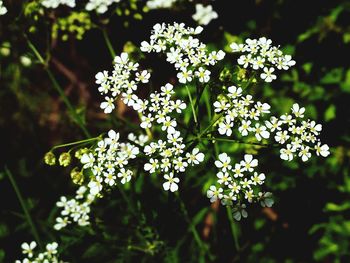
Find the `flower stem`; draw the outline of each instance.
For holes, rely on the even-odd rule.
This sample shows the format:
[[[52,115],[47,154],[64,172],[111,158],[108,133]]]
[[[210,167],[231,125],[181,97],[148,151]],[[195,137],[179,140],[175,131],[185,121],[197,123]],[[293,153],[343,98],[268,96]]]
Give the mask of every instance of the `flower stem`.
[[[30,227],[33,235],[38,244],[41,249],[43,248],[43,245],[37,230],[35,226],[27,208],[24,200],[16,182],[14,177],[8,168],[5,165],[5,172],[9,179],[14,190],[19,201],[23,211],[28,224]]]
[[[189,230],[192,232],[194,239],[201,250],[201,253],[203,253],[203,251],[207,252],[207,248],[206,246],[200,237],[199,233],[198,232],[190,218],[187,210],[184,203],[180,197],[180,196],[177,191],[176,194],[176,195],[179,201],[181,210],[184,215],[185,219],[189,225]]]
[[[186,84],[186,88],[187,92],[190,102],[193,115],[194,120],[196,124],[198,123],[195,110],[191,94],[189,89],[187,85]]]
[[[96,137],[87,139],[74,142],[67,143],[54,146],[51,150],[58,149],[56,148],[61,148],[74,145],[86,143],[92,141],[98,140],[101,139],[101,136]]]
[[[111,56],[112,56],[113,60],[114,58],[115,56],[116,58],[116,54],[113,48],[112,44],[110,40],[107,32],[106,29],[102,29],[103,36],[106,44]]]
[[[29,47],[42,65],[44,66],[44,68],[48,75],[54,87],[60,96],[66,106],[67,107],[72,118],[78,125],[81,129],[85,135],[87,137],[91,137],[88,131],[85,126],[83,121],[79,115],[76,112],[74,108],[68,99],[63,90],[60,86],[59,84],[50,70],[47,64],[36,48],[28,38],[27,37],[27,42]]]
[[[203,137],[199,138],[202,139],[216,141],[230,142],[234,143],[250,145],[264,147],[268,147],[275,146],[272,144],[255,143],[253,142],[245,142],[237,140],[223,138],[207,137]]]
[[[238,231],[237,226],[233,219],[232,212],[232,210],[230,206],[226,206],[226,209],[228,217],[230,223],[231,231],[234,241],[235,247],[237,251],[240,251],[239,239],[238,235]]]

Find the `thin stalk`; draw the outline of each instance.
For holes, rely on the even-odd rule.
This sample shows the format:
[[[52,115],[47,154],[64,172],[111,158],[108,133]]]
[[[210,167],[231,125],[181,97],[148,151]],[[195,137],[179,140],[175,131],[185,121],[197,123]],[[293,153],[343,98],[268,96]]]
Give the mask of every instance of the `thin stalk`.
[[[191,106],[192,111],[194,120],[196,124],[198,123],[195,110],[191,94],[189,89],[187,85],[186,84],[186,88],[189,99]]]
[[[187,210],[184,203],[180,197],[178,193],[176,193],[176,195],[179,201],[181,210],[184,215],[186,220],[189,225],[189,230],[192,232],[194,239],[201,250],[202,251],[206,251],[207,249],[198,232],[190,218]]]
[[[238,234],[237,224],[234,221],[231,208],[230,206],[226,206],[226,209],[228,217],[230,223],[231,231],[234,241],[235,247],[237,251],[240,251],[239,239]]]
[[[112,57],[112,58],[116,57],[116,54],[113,48],[113,46],[110,40],[107,32],[106,29],[102,29],[103,36],[108,49]]]
[[[47,64],[36,48],[27,37],[27,42],[29,47],[42,65],[44,66],[44,68],[48,75],[54,87],[60,96],[64,103],[68,109],[71,116],[81,129],[86,137],[91,137],[83,122],[81,118],[76,112],[74,108],[65,94],[63,90],[59,84],[50,70]]]
[[[268,147],[275,146],[272,144],[255,143],[253,142],[245,142],[237,140],[223,138],[207,137],[202,137],[199,139],[208,140],[217,141],[230,142],[234,143],[250,145],[264,147]]]
[[[5,165],[5,172],[9,179],[14,190],[19,201],[23,211],[28,224],[30,227],[33,235],[38,244],[41,249],[43,248],[43,245],[37,230],[35,226],[28,210],[26,206],[25,202],[21,193],[16,182],[14,177],[8,168]]]
[[[98,140],[101,139],[101,136],[96,137],[87,139],[74,142],[67,143],[59,145],[54,146],[51,150],[58,149],[56,148],[61,148],[74,145],[86,143],[92,141]]]

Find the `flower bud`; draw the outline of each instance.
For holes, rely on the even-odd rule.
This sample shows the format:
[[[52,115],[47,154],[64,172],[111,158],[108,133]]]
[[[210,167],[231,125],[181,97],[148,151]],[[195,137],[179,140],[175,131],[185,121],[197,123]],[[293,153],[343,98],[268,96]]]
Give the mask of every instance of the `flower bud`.
[[[71,162],[71,157],[69,153],[70,152],[66,152],[62,153],[59,157],[59,163],[60,165],[65,167],[69,165]]]
[[[76,151],[74,156],[78,159],[80,160],[83,155],[89,151],[88,148],[82,148]]]
[[[51,152],[47,152],[44,157],[44,160],[45,164],[52,166],[56,164],[56,158],[53,152],[49,151]]]
[[[81,184],[83,183],[84,179],[83,173],[80,171],[79,171],[77,167],[73,169],[70,174],[72,180],[74,184],[82,185]]]

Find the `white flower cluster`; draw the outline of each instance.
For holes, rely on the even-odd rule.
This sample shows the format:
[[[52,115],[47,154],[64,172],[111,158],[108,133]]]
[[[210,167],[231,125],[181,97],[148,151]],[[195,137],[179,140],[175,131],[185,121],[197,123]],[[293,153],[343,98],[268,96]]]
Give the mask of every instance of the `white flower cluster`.
[[[97,73],[95,77],[96,79],[96,84],[100,85],[98,89],[101,94],[105,97],[105,101],[101,103],[100,107],[104,110],[105,113],[111,113],[115,107],[114,102],[117,97],[121,95],[124,103],[129,106],[133,106],[140,102],[139,99],[135,93],[139,84],[142,83],[149,83],[150,73],[146,70],[138,71],[139,64],[130,61],[127,53],[123,53],[119,56],[116,56],[114,60],[115,64],[111,76],[107,70]]]
[[[84,170],[90,170],[92,175],[87,186],[81,186],[77,191],[75,197],[69,200],[63,195],[56,204],[57,206],[62,208],[61,216],[56,218],[56,223],[54,227],[58,231],[73,222],[79,223],[77,225],[84,226],[90,224],[89,220],[90,206],[92,203],[100,193],[104,187],[111,187],[117,184],[117,176],[122,184],[130,181],[133,175],[133,171],[127,168],[129,161],[136,158],[139,153],[139,148],[128,142],[127,143],[119,142],[119,133],[117,133],[113,130],[108,131],[108,137],[98,142],[96,147],[88,153],[83,154],[80,160],[83,165]],[[144,135],[141,135],[137,137],[132,133],[128,134],[128,140],[138,145],[143,146],[148,141],[148,137]]]
[[[60,200],[56,204],[57,207],[61,208],[61,216],[56,218],[56,223],[53,229],[60,230],[65,227],[69,224],[73,222],[77,223],[81,226],[85,226],[90,224],[90,215],[89,217],[91,203],[96,199],[96,195],[89,193],[87,186],[80,186],[76,192],[76,196],[73,198],[68,200],[66,196],[61,196]]]
[[[238,130],[242,136],[247,136],[251,132],[255,133],[255,136],[258,141],[260,141],[264,138],[269,138],[270,134],[265,126],[261,125],[258,121],[262,115],[270,112],[270,105],[266,103],[254,102],[251,95],[242,96],[242,88],[234,86],[230,86],[227,90],[227,94],[222,94],[218,96],[218,100],[214,102],[215,112],[220,113],[224,116],[218,121],[218,132],[222,135],[232,136],[232,129],[235,125],[235,121],[240,123]]]
[[[95,11],[100,14],[101,14],[105,13],[108,9],[108,7],[114,3],[117,3],[121,1],[119,0],[89,0],[89,1],[85,7],[87,11],[97,10]]]
[[[322,146],[320,139],[316,137],[322,132],[322,125],[308,119],[303,121],[305,111],[305,107],[300,107],[296,102],[292,107],[292,113],[283,115],[278,118],[274,116],[271,117],[269,121],[265,121],[265,124],[271,132],[275,133],[274,140],[285,147],[280,150],[280,155],[281,159],[289,161],[293,160],[294,156],[296,155],[301,158],[305,163],[311,156],[311,150],[315,150],[318,157],[319,155],[326,157],[330,154],[328,145],[324,144]]]
[[[75,0],[44,0],[40,3],[45,7],[48,8],[52,8],[54,9],[61,5],[65,5],[69,7],[73,8],[77,5],[76,4]]]
[[[119,142],[119,133],[117,133],[113,130],[108,131],[108,137],[98,142],[96,147],[92,152],[84,154],[80,160],[83,165],[83,169],[91,169],[93,176],[88,184],[89,192],[93,195],[97,195],[102,191],[103,187],[114,186],[117,182],[117,176],[122,184],[124,184],[130,181],[134,172],[127,167],[131,159],[135,159],[139,152],[139,148],[128,142],[127,143]],[[140,135],[137,141],[141,147],[148,140],[148,136]],[[128,138],[134,139],[135,135],[131,134]]]
[[[231,158],[225,153],[221,153],[215,162],[215,166],[220,170],[217,174],[217,182],[220,186],[211,185],[207,191],[207,196],[211,202],[215,202],[217,200],[221,200],[221,204],[227,206],[233,206],[235,207],[233,215],[236,220],[240,220],[242,217],[246,218],[248,214],[244,208],[247,206],[243,202],[251,203],[258,202],[263,206],[272,206],[273,202],[271,198],[271,193],[265,193],[260,191],[260,186],[265,182],[265,174],[254,171],[258,164],[258,160],[253,158],[251,154],[246,154],[241,162],[237,163],[233,166],[231,164]]]
[[[146,6],[150,9],[155,9],[170,8],[178,1],[176,0],[148,0],[146,4]]]
[[[159,140],[156,142],[152,142],[144,147],[144,153],[151,158],[144,166],[144,170],[150,173],[154,173],[155,172],[165,174],[164,177],[166,181],[163,185],[163,187],[166,191],[170,190],[172,192],[177,191],[178,189],[179,178],[174,176],[180,173],[184,173],[188,165],[194,165],[198,164],[204,160],[204,154],[199,152],[199,148],[195,148],[190,152],[184,152],[185,145],[181,136],[180,132],[176,130],[177,124],[176,120],[169,115],[174,112],[180,113],[186,108],[186,104],[180,100],[171,100],[171,95],[174,93],[172,84],[167,84],[161,88],[161,93],[155,92],[150,95],[149,101],[146,101],[142,104],[146,106],[142,109],[141,128],[150,128],[154,125],[161,125],[161,130],[167,134],[167,141]]]
[[[85,7],[86,10],[89,11],[95,10],[97,13],[101,14],[105,13],[108,9],[108,7],[114,3],[117,3],[121,1],[119,0],[89,0]],[[77,5],[75,0],[44,0],[40,3],[46,8],[52,8],[54,9],[61,5],[65,5],[69,7],[73,8]]]
[[[271,82],[278,77],[274,74],[276,68],[279,70],[287,70],[296,64],[290,55],[284,55],[282,51],[277,47],[272,45],[272,41],[263,37],[258,39],[247,39],[244,44],[232,43],[230,46],[234,52],[247,53],[240,56],[237,61],[239,65],[243,66],[245,68],[249,67],[255,70],[263,69],[261,70],[264,71],[260,74],[260,78],[267,82]]]
[[[48,243],[45,248],[46,248],[46,251],[41,253],[35,254],[34,250],[37,246],[37,242],[33,241],[29,243],[24,242],[21,246],[23,255],[27,257],[22,260],[16,260],[15,263],[55,263],[64,262],[60,260],[59,260],[57,256],[57,252],[58,245],[56,242]]]
[[[195,29],[190,27],[186,27],[182,22],[181,24],[175,23],[172,25],[163,23],[154,25],[152,34],[150,38],[150,42],[143,41],[141,44],[141,51],[150,53],[151,52],[161,53],[162,52],[166,53],[167,57],[167,61],[174,65],[178,72],[177,77],[180,83],[184,83],[191,82],[195,77],[201,82],[205,83],[209,81],[211,72],[206,68],[210,65],[215,65],[220,60],[224,58],[225,54],[222,50],[209,52],[208,51],[205,44],[200,42],[199,39],[192,37],[198,34],[203,30],[202,26]]]
[[[214,19],[218,18],[218,15],[216,11],[214,11],[212,6],[210,5],[205,6],[202,4],[196,4],[196,13],[191,17],[200,25],[207,25]]]
[[[0,0],[0,16],[3,15],[5,15],[7,13],[7,9],[4,5],[2,0]]]

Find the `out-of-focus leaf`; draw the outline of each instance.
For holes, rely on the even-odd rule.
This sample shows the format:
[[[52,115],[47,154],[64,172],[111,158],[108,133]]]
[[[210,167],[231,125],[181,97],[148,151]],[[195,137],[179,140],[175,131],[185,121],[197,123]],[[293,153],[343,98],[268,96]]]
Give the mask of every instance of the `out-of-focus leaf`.
[[[340,205],[333,203],[327,203],[325,209],[327,211],[337,212],[344,211],[350,209],[350,203],[344,203]]]
[[[343,73],[343,69],[341,68],[335,68],[325,74],[323,78],[321,78],[320,83],[323,84],[336,84],[341,82]]]
[[[329,122],[329,121],[333,120],[336,116],[336,108],[334,104],[331,104],[327,109],[325,112],[324,117],[325,121]]]

